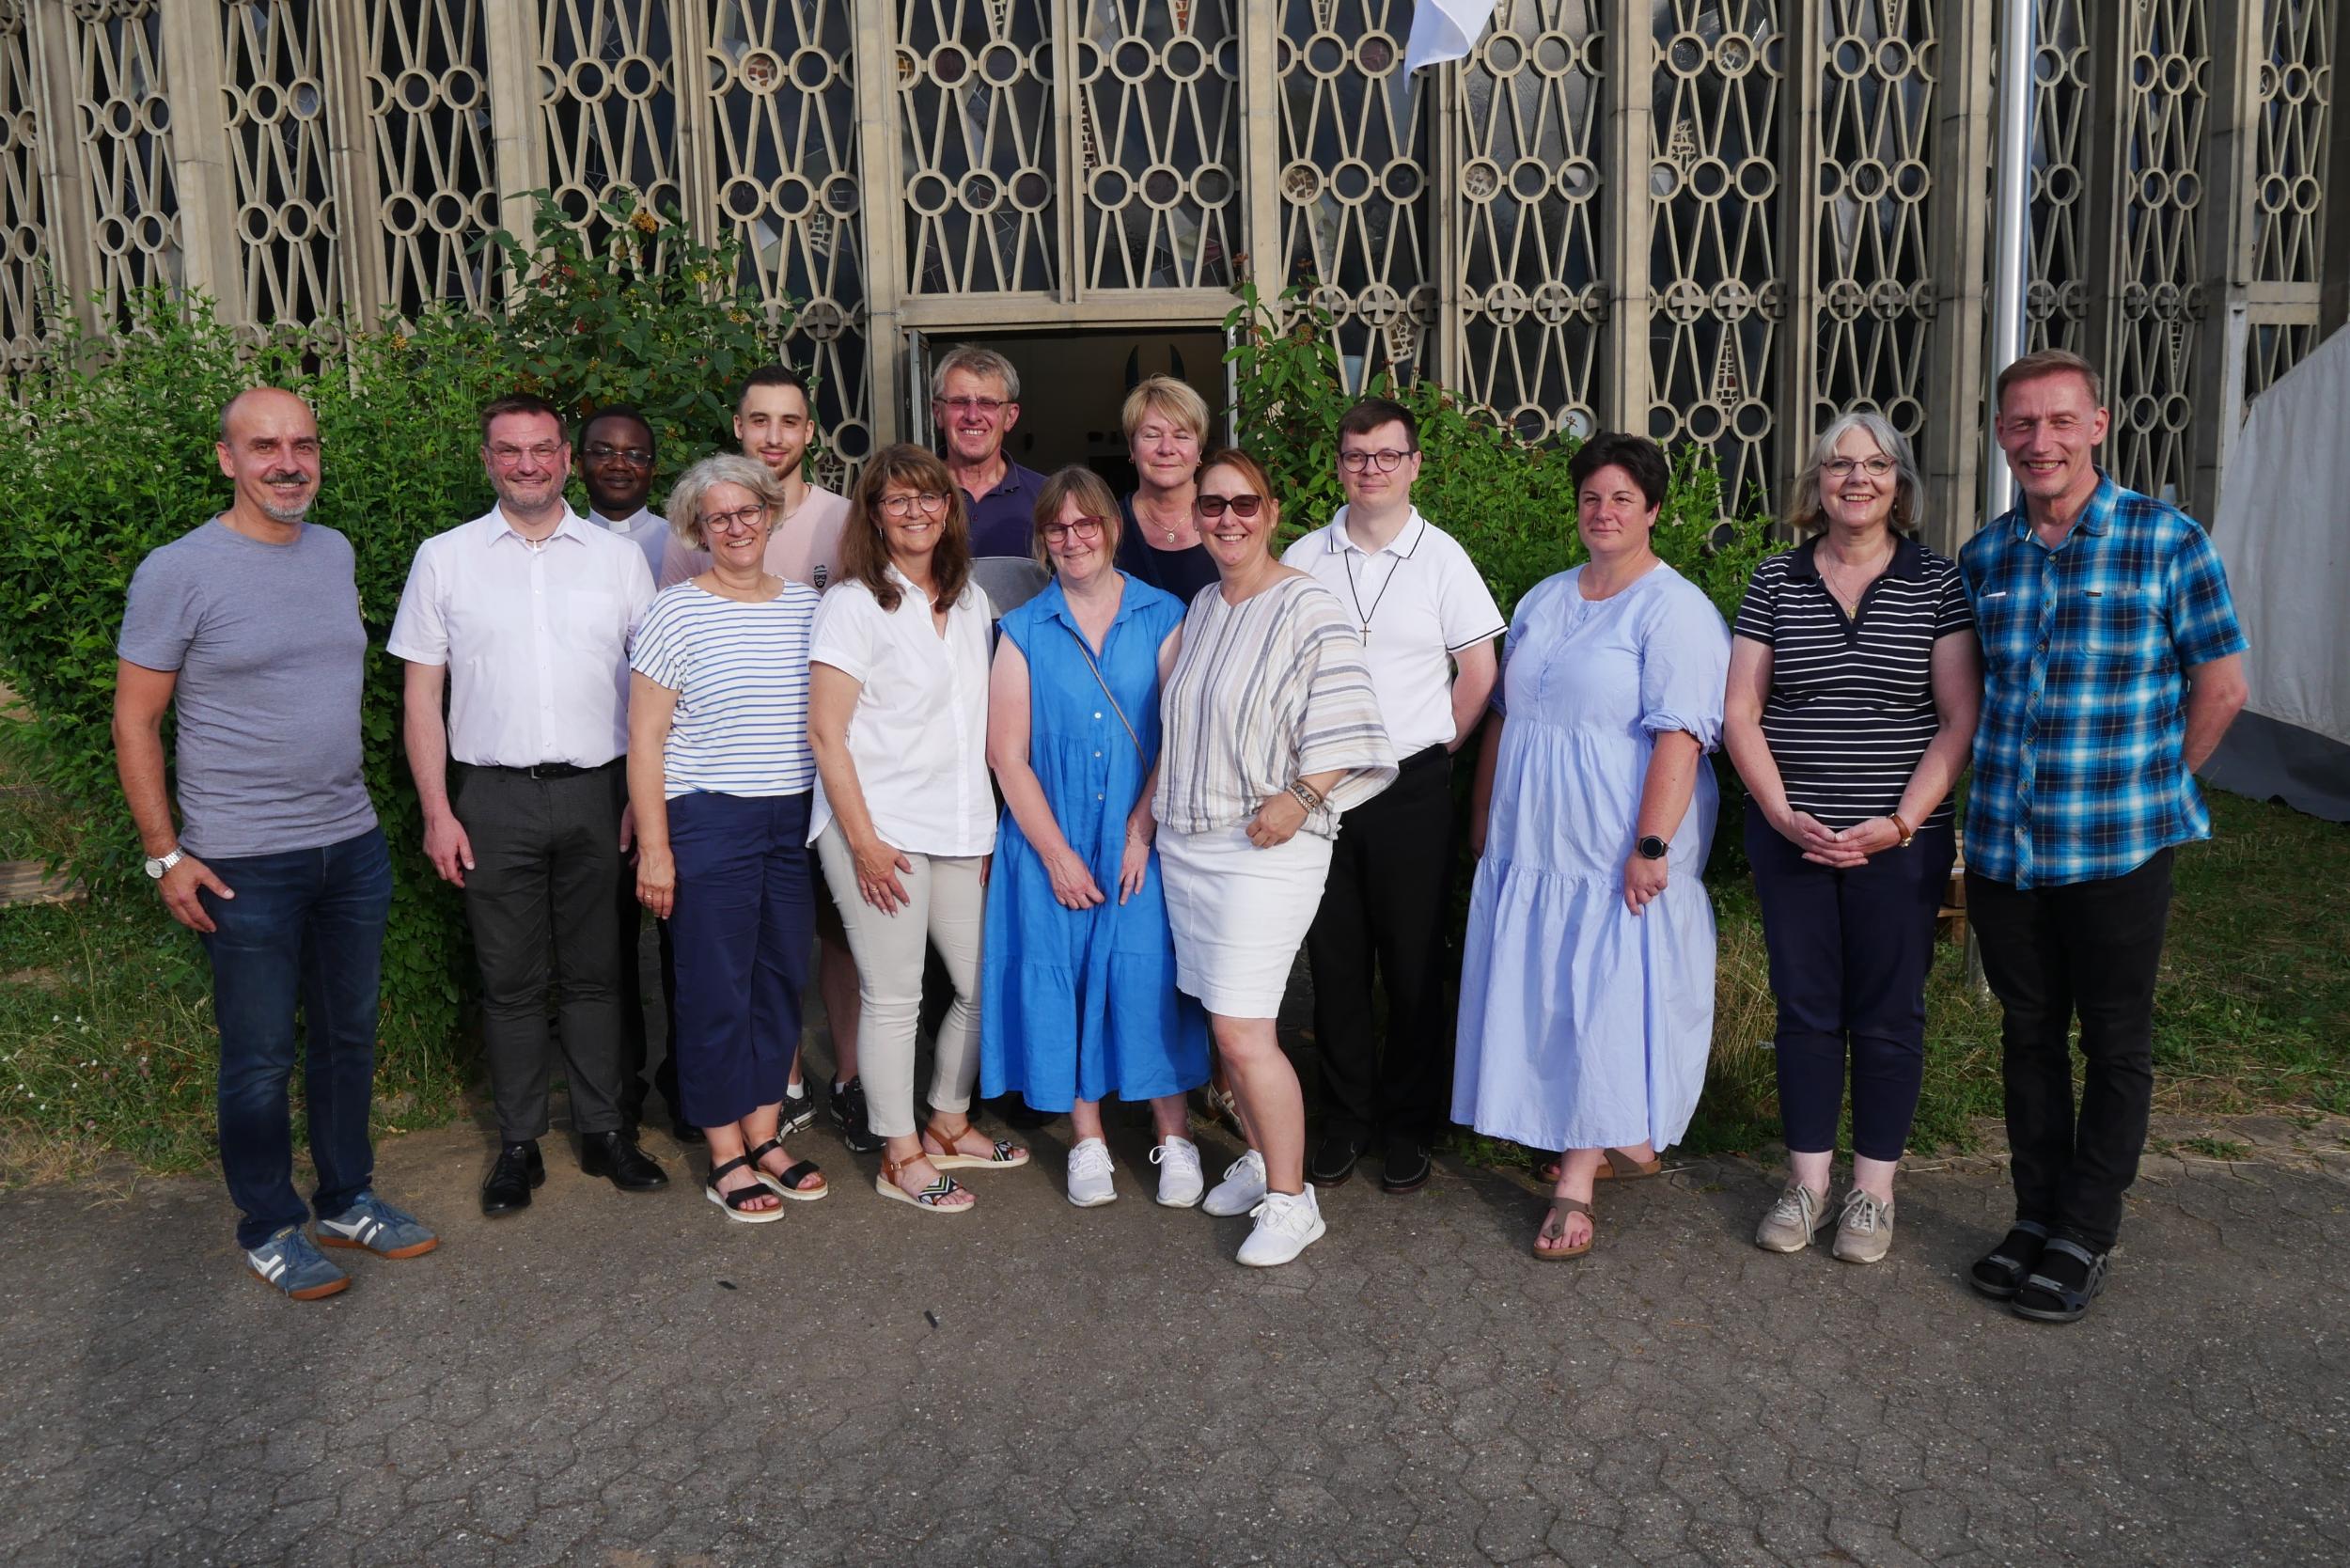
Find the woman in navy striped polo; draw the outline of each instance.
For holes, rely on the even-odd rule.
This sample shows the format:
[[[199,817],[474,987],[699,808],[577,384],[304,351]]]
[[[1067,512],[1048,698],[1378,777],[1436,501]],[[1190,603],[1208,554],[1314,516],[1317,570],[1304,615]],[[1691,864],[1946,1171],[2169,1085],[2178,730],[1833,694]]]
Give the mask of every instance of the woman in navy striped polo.
[[[1757,1246],[1788,1253],[1807,1248],[1824,1221],[1849,1054],[1854,1150],[1854,1181],[1840,1213],[1833,1255],[1852,1262],[1878,1262],[1891,1245],[1894,1177],[1919,1095],[1924,1058],[1923,985],[1933,954],[1936,912],[1956,851],[1950,792],[1968,759],[1981,697],[1980,658],[1967,603],[1955,563],[1917,542],[1923,492],[1907,441],[1879,415],[1855,411],[1831,421],[1794,487],[1788,521],[1810,539],[1757,567],[1737,617],[1725,706],[1725,744],[1751,796],[1745,824],[1778,1009],[1775,1058],[1792,1178],[1757,1230]]]
[[[777,1137],[780,1107],[796,1043],[813,928],[812,886],[806,847],[816,771],[807,731],[811,630],[821,597],[813,588],[765,571],[765,546],[785,497],[764,463],[735,454],[706,458],[681,476],[668,499],[669,526],[683,543],[710,554],[710,570],[662,591],[646,612],[632,646],[628,774],[637,838],[637,895],[649,911],[670,921],[678,980],[674,1040],[683,1120],[705,1129],[711,1163],[704,1192],[732,1220],[758,1223],[779,1218],[782,1199],[817,1200],[829,1190],[813,1162],[793,1160]]]

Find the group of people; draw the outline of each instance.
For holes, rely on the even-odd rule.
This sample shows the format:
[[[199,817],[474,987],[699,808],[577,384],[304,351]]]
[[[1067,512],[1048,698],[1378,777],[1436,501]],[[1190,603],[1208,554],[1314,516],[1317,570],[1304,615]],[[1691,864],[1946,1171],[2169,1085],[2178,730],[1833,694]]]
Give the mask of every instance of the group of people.
[[[1144,379],[1122,411],[1137,487],[1124,498],[1082,465],[1042,476],[1010,459],[1020,384],[999,354],[965,346],[941,358],[931,391],[946,450],[884,448],[841,496],[807,481],[807,388],[787,367],[759,369],[737,402],[738,450],[689,466],[653,516],[654,432],[634,409],[603,409],[580,428],[588,516],[571,510],[566,421],[526,395],[484,409],[481,455],[497,504],[419,549],[388,642],[406,666],[404,733],[433,870],[464,890],[500,1144],[481,1196],[485,1215],[525,1209],[542,1178],[551,1052],[559,1041],[584,1169],[637,1192],[667,1179],[638,1145],[647,1051],[634,954],[640,909],[659,917],[670,1047],[655,1079],[680,1134],[708,1145],[704,1194],[730,1221],[766,1223],[831,1184],[785,1144],[827,1108],[851,1151],[880,1153],[876,1193],[930,1216],[971,1212],[970,1173],[1024,1167],[1029,1152],[972,1123],[974,1098],[1010,1094],[1073,1123],[1064,1190],[1082,1208],[1117,1198],[1103,1103],[1149,1104],[1158,1202],[1254,1218],[1238,1261],[1283,1264],[1325,1233],[1318,1196],[1374,1156],[1385,1191],[1417,1191],[1449,1121],[1534,1148],[1553,1198],[1531,1246],[1546,1261],[1591,1248],[1597,1184],[1654,1175],[1696,1110],[1713,1032],[1715,928],[1703,882],[1718,802],[1709,753],[1725,747],[1748,793],[1746,831],[1778,1007],[1775,1055],[1791,1170],[1755,1241],[1799,1253],[1835,1215],[1834,1256],[1875,1262],[1891,1246],[1895,1176],[1919,1095],[1936,912],[1959,848],[1952,792],[1967,767],[1966,896],[2003,1025],[2017,1219],[1972,1278],[2023,1316],[2070,1322],[2101,1290],[2150,1109],[2152,1002],[2173,845],[2210,833],[2192,776],[2243,700],[2242,637],[2210,542],[2175,507],[2122,489],[2094,465],[2107,420],[2094,368],[2058,351],[2017,360],[1998,380],[1996,432],[2023,496],[1950,561],[1918,541],[1924,493],[1906,440],[1873,413],[1833,420],[1792,487],[1794,545],[1758,567],[1732,626],[1653,548],[1670,471],[1653,441],[1602,432],[1571,458],[1584,564],[1538,584],[1504,619],[1468,553],[1412,503],[1423,456],[1407,409],[1365,398],[1340,424],[1343,508],[1281,550],[1282,499],[1255,458],[1209,446],[1206,405],[1179,380]],[[305,1300],[349,1283],[311,1241],[414,1257],[435,1238],[372,1191],[367,1123],[378,957],[393,870],[360,777],[357,698],[366,651],[346,541],[304,519],[321,478],[317,430],[298,398],[257,388],[223,409],[218,457],[235,503],[139,567],[121,636],[117,732],[124,787],[167,907],[202,935],[216,974],[222,1155],[251,1270]],[[1315,1134],[1275,1023],[1301,947],[1311,973],[1324,1109]],[[1457,975],[1446,953],[1455,855],[1452,757],[1474,740],[1469,919]],[[1212,1085],[1235,1112],[1246,1151],[1208,1184],[1186,1097]],[[285,1105],[303,1014],[316,1195],[293,1190]],[[1043,569],[1042,591],[996,615],[974,563],[1012,555]],[[821,1098],[800,1062],[802,998],[822,989],[837,1059]],[[1841,1205],[1829,1184],[1849,1075],[1854,1165]],[[179,824],[165,791],[160,717],[177,703]],[[2068,1042],[2077,1015],[2089,1077],[2076,1112]],[[928,972],[932,1067],[916,1093]]]

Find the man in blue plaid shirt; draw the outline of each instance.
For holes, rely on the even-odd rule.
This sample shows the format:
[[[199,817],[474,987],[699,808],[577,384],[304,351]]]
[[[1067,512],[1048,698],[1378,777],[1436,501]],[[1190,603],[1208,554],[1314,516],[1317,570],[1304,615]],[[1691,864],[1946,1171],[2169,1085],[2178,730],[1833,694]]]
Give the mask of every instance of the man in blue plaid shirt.
[[[2005,1104],[2018,1215],[2013,1230],[1972,1269],[1975,1287],[2034,1320],[2074,1322],[2100,1290],[2147,1133],[2153,1089],[2152,1005],[2171,887],[2172,845],[2210,837],[2210,816],[2193,779],[2246,698],[2241,656],[2246,647],[2217,553],[2201,526],[2174,507],[2118,486],[2093,461],[2109,424],[2097,371],[2076,354],[2053,350],[2017,359],[1998,378],[1996,433],[2022,496],[2021,505],[1981,529],[1959,553],[1981,638],[1985,684],[1965,831],[1967,902],[1988,980],[2002,1003]],[[2076,1118],[2069,1037],[2078,1015],[2085,1086]]]

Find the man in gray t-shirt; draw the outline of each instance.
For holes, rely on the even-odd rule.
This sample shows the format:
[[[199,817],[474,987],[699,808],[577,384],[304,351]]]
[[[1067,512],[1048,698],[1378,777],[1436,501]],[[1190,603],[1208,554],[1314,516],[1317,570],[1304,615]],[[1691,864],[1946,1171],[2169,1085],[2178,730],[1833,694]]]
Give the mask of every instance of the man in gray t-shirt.
[[[359,704],[368,644],[359,614],[352,545],[338,533],[304,521],[320,481],[320,447],[314,416],[297,396],[259,387],[224,406],[216,458],[236,489],[231,509],[146,557],[133,575],[121,633],[113,730],[123,789],[166,909],[198,934],[212,962],[220,1047],[218,1143],[249,1268],[295,1300],[335,1294],[350,1283],[303,1231],[315,1206],[319,1242],[405,1259],[438,1245],[424,1226],[373,1196],[369,1116],[383,940],[393,886],[389,855],[363,779]],[[293,1187],[288,1085],[297,1060],[296,1009],[306,1035],[306,1101],[317,1192],[306,1206]],[[175,712],[180,828],[174,829],[161,729],[165,709]]]

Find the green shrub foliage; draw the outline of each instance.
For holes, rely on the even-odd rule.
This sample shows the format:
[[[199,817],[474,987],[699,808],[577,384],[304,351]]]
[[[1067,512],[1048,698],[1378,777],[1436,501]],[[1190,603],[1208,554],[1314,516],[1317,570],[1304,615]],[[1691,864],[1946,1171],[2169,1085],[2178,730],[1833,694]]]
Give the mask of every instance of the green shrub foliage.
[[[655,421],[666,475],[728,440],[731,385],[767,349],[762,306],[715,280],[734,278],[730,254],[691,246],[671,218],[616,226],[599,249],[556,227],[535,254],[500,236],[522,277],[503,315],[486,318],[442,312],[375,333],[325,326],[232,332],[202,300],[150,292],[130,302],[131,330],[104,339],[79,335],[65,311],[65,338],[23,386],[13,483],[0,493],[0,678],[34,711],[32,758],[45,786],[86,810],[86,830],[55,847],[68,869],[101,894],[120,893],[151,907],[138,845],[116,783],[110,725],[118,636],[129,578],[147,553],[212,518],[230,499],[213,452],[219,406],[242,388],[269,384],[299,390],[318,412],[323,480],[311,519],[344,533],[354,548],[361,611],[372,647],[362,715],[368,784],[393,846],[398,886],[384,960],[383,1072],[426,1106],[453,1103],[459,1011],[472,974],[459,896],[433,876],[421,853],[421,820],[400,738],[401,664],[382,651],[415,550],[426,538],[485,512],[494,500],[479,460],[478,408],[509,390],[535,390],[572,414],[603,400],[634,401]],[[164,933],[157,943],[159,975],[166,980],[201,964],[194,944]]]

